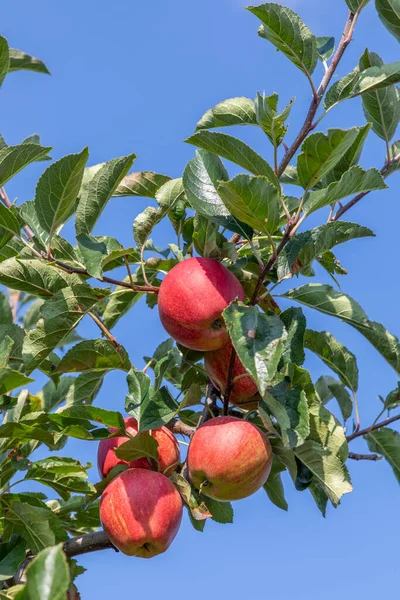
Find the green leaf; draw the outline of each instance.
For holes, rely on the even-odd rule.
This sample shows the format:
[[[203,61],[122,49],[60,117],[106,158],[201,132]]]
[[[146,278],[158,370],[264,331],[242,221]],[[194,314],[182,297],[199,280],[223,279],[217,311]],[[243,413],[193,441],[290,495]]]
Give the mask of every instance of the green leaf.
[[[356,328],[360,333],[366,337],[377,350],[394,369],[400,375],[400,343],[397,337],[388,332],[380,323],[368,320],[367,316],[359,304],[349,296],[337,291],[330,286],[321,284],[307,284],[299,288],[290,290],[282,296],[296,301],[327,314],[338,318]]]
[[[320,132],[312,134],[306,139],[301,148],[302,152],[298,157],[297,161],[297,165],[300,182],[305,189],[309,190],[322,178],[328,174],[343,157],[354,142],[359,132],[358,128],[353,128],[348,130],[330,129],[326,135]]]
[[[50,412],[64,402],[71,386],[76,379],[72,377],[64,377],[59,380],[57,387],[53,381],[49,381],[42,389],[38,394],[42,400],[43,404],[43,407],[46,412]]]
[[[257,385],[262,396],[265,392],[276,372],[280,358],[284,350],[284,345],[287,335],[284,325],[277,315],[267,315],[259,311],[257,307],[247,306],[240,302],[236,304],[231,304],[223,312],[225,322],[234,347],[240,360]]]
[[[267,177],[253,177],[244,174],[240,174],[228,182],[221,182],[218,187],[218,192],[229,212],[238,219],[258,231],[274,233],[278,229],[280,218],[280,205],[278,197],[278,189],[268,181]]]
[[[40,310],[42,318],[38,323],[36,329],[29,331],[24,341],[23,354],[26,370],[30,372],[39,367],[57,345],[68,336],[81,320],[106,294],[95,290],[85,284],[82,284],[60,290],[55,296],[43,304]]]
[[[30,55],[20,50],[16,49],[10,48],[9,57],[10,57],[9,68],[9,72],[20,70],[28,70],[45,74],[50,74],[50,73],[45,64],[41,60]]]
[[[61,545],[44,549],[37,555],[27,568],[26,577],[26,595],[29,600],[64,600],[70,585],[70,574],[67,561]]]
[[[215,155],[200,149],[196,155],[186,166],[183,175],[183,182],[188,200],[193,209],[217,224],[243,235],[247,238],[251,237],[252,231],[244,224],[238,222],[236,218],[232,217],[224,204],[217,191],[217,184],[222,181],[227,181],[229,177],[220,159]]]
[[[229,99],[217,104],[214,108],[207,111],[199,121],[196,126],[196,130],[200,130],[237,125],[257,125],[256,113],[254,103],[250,98],[243,97]]]
[[[349,296],[337,291],[331,286],[323,284],[307,284],[298,288],[290,290],[284,294],[282,296],[318,310],[326,314],[339,317],[343,321],[355,326],[367,327],[367,317],[360,305]]]
[[[384,405],[386,410],[391,410],[394,408],[398,407],[400,404],[400,381],[397,388],[388,394],[385,400]]]
[[[9,232],[11,236],[16,235],[18,238],[20,235],[21,224],[19,221],[15,213],[13,208],[8,208],[2,204],[0,204],[0,229]]]
[[[278,263],[278,279],[282,280],[288,277],[302,269],[309,267],[316,258],[337,245],[353,239],[370,236],[374,236],[373,232],[368,228],[352,223],[338,221],[324,224],[311,230],[296,235],[289,241],[283,253],[279,256]]]
[[[385,327],[380,323],[368,320],[367,325],[355,326],[357,330],[369,340],[369,341],[393,368],[399,376],[400,374],[400,343],[398,338],[394,335],[387,331]]]
[[[12,527],[14,532],[22,536],[28,544],[28,546],[33,553],[37,553],[48,546],[54,545],[56,541],[55,534],[49,521],[44,518],[43,510],[41,508],[27,504],[23,504],[19,502],[13,502],[8,508],[6,515],[8,526]]]
[[[117,430],[124,430],[125,426],[123,418],[119,412],[103,409],[98,407],[82,405],[77,405],[75,406],[69,406],[58,412],[50,415],[47,417],[51,421],[63,426],[71,421],[94,421],[98,424],[102,424],[110,428],[114,428]]]
[[[13,370],[9,368],[4,367],[0,369],[0,394],[5,394],[13,390],[26,385],[34,381],[35,380],[31,379],[18,371]]]
[[[379,171],[373,168],[366,171],[358,166],[353,166],[341,176],[339,181],[330,183],[328,187],[320,190],[312,191],[304,204],[304,210],[305,214],[310,214],[315,211],[326,206],[331,205],[340,200],[351,195],[376,190],[382,190],[388,187]]]
[[[325,404],[335,397],[337,401],[345,422],[352,415],[353,409],[353,405],[352,400],[347,390],[342,383],[330,376],[321,376],[315,384],[315,389],[322,404]]]
[[[283,352],[282,357],[284,360],[300,366],[304,363],[305,358],[304,345],[304,336],[306,328],[306,319],[301,308],[290,307],[283,312],[279,316],[285,327],[287,332],[287,338],[285,342],[285,348]]]
[[[274,455],[272,465],[270,473],[266,482],[263,487],[272,503],[276,505],[279,508],[286,511],[288,510],[288,506],[287,502],[285,498],[283,485],[281,479],[281,473],[285,471],[286,469],[282,462]]]
[[[125,408],[128,413],[137,419],[139,431],[147,431],[162,426],[173,418],[179,410],[179,405],[170,394],[165,386],[156,391],[151,386],[151,381],[149,377],[143,373],[131,369],[127,377],[128,388],[129,392],[126,398],[125,404]]]
[[[374,90],[385,88],[399,82],[400,80],[400,62],[393,62],[395,63],[384,64],[380,67],[374,66],[366,69],[360,73],[360,76],[352,92],[351,97],[355,97]]]
[[[148,207],[135,218],[133,225],[133,235],[138,248],[141,249],[144,245],[153,229],[160,219],[160,213],[156,208],[152,207]]]
[[[72,384],[69,388],[66,398],[66,402],[67,406],[71,405],[82,404],[91,405],[100,390],[105,376],[108,372],[108,370],[103,371],[85,372],[75,378]]]
[[[201,498],[207,507],[211,514],[211,519],[221,524],[226,524],[233,523],[234,512],[231,502],[219,502],[211,498],[201,495]]]
[[[13,324],[13,317],[10,304],[9,297],[4,293],[0,291],[0,324]]]
[[[76,274],[69,274],[45,263],[39,259],[20,260],[15,258],[11,258],[0,263],[0,283],[12,289],[21,291],[45,298],[51,297],[64,288],[72,285],[81,283],[81,279]]]
[[[9,70],[9,48],[7,40],[2,36],[0,36],[0,88]]]
[[[260,19],[263,24],[259,30],[259,35],[265,38],[269,41],[300,69],[306,74],[311,75],[315,68],[318,60],[317,45],[316,38],[296,13],[290,9],[274,3],[266,3],[259,6],[253,6],[246,8]]]
[[[223,133],[206,131],[199,131],[192,136],[185,140],[186,142],[229,160],[247,170],[252,174],[266,177],[275,187],[279,188],[279,182],[271,166],[258,154],[250,147],[239,139]],[[223,176],[221,179],[226,180]]]
[[[396,477],[400,484],[400,434],[395,430],[388,428],[382,428],[378,430],[372,431],[364,437],[366,439],[369,448],[371,452],[376,452],[385,457],[391,466]]]
[[[70,350],[66,353],[57,367],[55,373],[63,373],[74,372],[118,369],[129,370],[131,366],[127,352],[122,346],[117,346],[105,339],[98,339],[94,340],[88,340],[77,344]]]
[[[125,256],[131,262],[140,262],[140,253],[136,250],[132,248],[124,248],[114,237],[97,236],[93,237],[86,234],[79,234],[77,238],[80,256],[85,266],[90,275],[98,279],[102,279],[104,270],[109,270],[120,266],[124,263],[119,260]]]
[[[130,169],[136,157],[135,153],[125,157],[114,159],[104,164],[95,174],[83,191],[80,197],[77,209],[75,226],[77,235],[84,234],[90,234],[109,200],[113,196],[121,181]]]
[[[280,178],[280,182],[283,184],[300,186],[301,188],[301,184],[298,177],[298,172],[296,167],[292,165],[288,165],[283,173]]]
[[[359,162],[364,144],[372,127],[372,123],[367,123],[366,125],[356,128],[358,131],[357,137],[349,149],[342,158],[335,166],[325,177],[323,181],[323,185],[324,187],[335,181],[339,181],[343,174]]]
[[[332,56],[334,52],[335,48],[335,37],[329,37],[323,36],[325,37],[317,37],[316,39],[318,58],[323,62],[327,62]]]
[[[317,482],[313,480],[308,488],[312,495],[315,502],[321,513],[324,518],[326,517],[326,512],[328,501],[329,499],[321,485]]]
[[[49,233],[50,239],[57,233],[60,227],[71,217],[75,210],[75,205],[81,185],[85,166],[89,155],[86,147],[81,153],[68,155],[53,163],[46,170],[40,178],[37,185],[35,195],[35,207],[40,225]]]
[[[348,74],[333,84],[328,90],[324,100],[324,107],[326,110],[330,109],[337,104],[351,97],[354,89],[360,77],[360,68],[357,66]]]
[[[66,501],[72,492],[85,494],[93,491],[93,487],[87,480],[87,470],[90,466],[90,464],[85,467],[80,464],[80,462],[70,458],[64,458],[58,457],[50,457],[34,462],[30,467],[25,476],[24,480],[35,480],[53,489]]]
[[[113,194],[114,197],[135,196],[152,198],[156,198],[156,193],[159,188],[171,179],[169,176],[163,175],[148,171],[138,172],[132,173],[124,177]]]
[[[156,439],[149,434],[146,430],[145,432],[139,433],[115,449],[115,453],[118,458],[127,462],[129,462],[144,457],[156,460],[158,460],[158,443]]]
[[[203,521],[212,516],[204,501],[198,493],[196,489],[192,487],[185,477],[181,474],[175,472],[171,474],[170,479],[174,484],[188,508],[189,508],[191,517],[196,521]]]
[[[400,42],[400,4],[399,0],[375,0],[375,5],[379,16],[384,25],[395,38]]]
[[[0,546],[0,581],[4,581],[12,577],[20,564],[24,561],[26,554],[25,542],[20,539],[19,537],[15,536],[10,541],[1,543]]]
[[[125,287],[117,286],[114,293],[107,304],[103,314],[103,322],[108,329],[114,327],[121,317],[125,315],[140,298],[143,297],[144,293],[126,289]],[[126,281],[130,280],[126,277]]]
[[[219,226],[202,215],[196,212],[193,223],[194,224],[193,235],[192,239],[196,250],[201,256],[212,258],[216,258],[220,257],[220,250],[218,247],[217,242]]]
[[[394,85],[389,85],[381,89],[377,89],[370,92],[363,93],[361,97],[365,116],[367,121],[372,123],[372,129],[377,135],[388,143],[395,135],[400,119],[400,94],[398,88]],[[364,54],[360,59],[360,67],[361,75],[366,69],[370,69],[371,67],[384,68],[385,64],[378,54],[370,52],[366,49]],[[398,63],[399,71],[400,73],[400,63]]]
[[[354,13],[355,13],[362,8],[364,8],[369,1],[370,0],[345,0],[350,10]]]
[[[52,449],[55,450],[60,437],[59,435],[36,426],[31,426],[23,423],[9,422],[0,426],[0,438],[7,441],[18,440],[27,440],[25,441],[36,440],[42,442]]]
[[[288,448],[294,448],[304,443],[310,432],[309,415],[307,402],[307,398],[304,391],[297,385],[292,388],[285,380],[270,389],[265,394],[263,398],[260,402],[260,415],[262,419],[266,411],[269,412],[275,417],[279,425],[284,446]]]
[[[45,147],[35,143],[24,143],[14,146],[7,146],[0,149],[0,185],[3,185],[23,169],[31,163],[39,160],[49,153],[52,147]]]
[[[391,161],[396,161],[390,165],[387,169],[386,173],[389,175],[400,169],[400,141],[395,141],[390,148],[390,157]]]
[[[281,144],[287,131],[287,127],[285,123],[291,111],[291,109],[295,99],[293,98],[281,114],[277,112],[278,95],[275,93],[268,97],[266,97],[264,93],[262,97],[258,92],[255,101],[257,121],[260,126],[276,149]],[[274,183],[276,186],[276,181]]]
[[[337,456],[327,447],[313,440],[308,440],[302,445],[294,449],[294,451],[297,457],[313,474],[316,480],[321,484],[323,489],[335,506],[340,502],[340,499],[344,494],[352,491],[352,487],[347,469],[338,456]]]
[[[319,356],[323,362],[337,374],[341,380],[343,384],[347,386],[355,392],[358,388],[358,370],[357,361],[355,355],[347,349],[344,345],[339,342],[329,332],[319,332],[311,330],[306,330],[304,339],[305,347]]]

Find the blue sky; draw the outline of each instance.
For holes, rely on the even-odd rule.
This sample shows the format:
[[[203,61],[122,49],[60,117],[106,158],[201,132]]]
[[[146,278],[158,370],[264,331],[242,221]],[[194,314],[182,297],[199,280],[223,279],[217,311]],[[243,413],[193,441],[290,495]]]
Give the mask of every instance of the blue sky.
[[[9,75],[1,91],[1,133],[9,143],[17,143],[34,131],[40,134],[45,145],[52,145],[54,159],[89,145],[90,165],[133,152],[138,155],[134,170],[151,170],[179,177],[186,162],[192,158],[194,149],[183,142],[204,112],[223,99],[240,95],[254,97],[256,91],[279,92],[282,105],[297,97],[290,119],[289,141],[295,136],[309,104],[309,92],[302,73],[257,36],[257,20],[236,0],[155,0],[148,2],[121,0],[112,4],[99,0],[57,2],[50,0],[2,0],[2,32],[11,45],[44,59],[53,77],[19,73]],[[210,522],[202,535],[193,530],[186,517],[174,543],[166,554],[147,562],[107,551],[83,557],[80,562],[89,570],[77,580],[83,599],[136,598],[143,594],[170,599],[180,594],[193,599],[228,597],[234,600],[244,597],[309,600],[390,597],[399,584],[392,557],[397,550],[399,488],[389,467],[384,462],[350,464],[355,492],[344,497],[339,510],[330,509],[324,521],[308,492],[296,493],[288,477],[284,479],[289,507],[288,514],[271,505],[263,491],[235,505],[235,524],[223,526]],[[378,237],[355,241],[336,252],[350,274],[342,280],[342,289],[359,301],[371,319],[382,321],[391,332],[399,334],[398,305],[398,272],[397,175],[390,180],[391,190],[368,196],[347,218],[372,228]],[[378,393],[384,396],[397,386],[395,373],[360,335],[340,322],[306,310],[309,327],[329,330],[358,355],[360,371],[359,401],[363,427],[371,424],[379,411]],[[137,367],[165,336],[156,313],[142,303],[113,330]],[[372,1],[363,15],[352,44],[338,74],[349,73],[367,44],[388,62],[398,59],[398,46],[377,19]],[[345,1],[298,0],[286,3],[298,11],[315,34],[340,36],[346,17]],[[132,244],[132,221],[150,202],[142,198],[113,199],[98,223],[96,233],[116,236],[125,245]],[[96,403],[104,408],[122,410],[126,388],[123,374],[109,374]],[[365,122],[359,100],[354,100],[333,111],[321,126],[345,128]],[[16,178],[8,187],[9,195],[23,201],[31,199],[43,164],[38,163]],[[362,159],[363,167],[383,165],[384,143],[372,135]],[[271,149],[260,131],[240,129],[235,133],[271,160]],[[70,442],[70,454],[84,461],[95,461],[95,444]],[[160,246],[171,240],[168,226],[158,228],[153,237]],[[329,372],[317,359],[308,358],[308,365],[315,377]],[[86,323],[81,330],[86,336],[98,337],[95,327]],[[363,442],[356,442],[353,451],[364,449]],[[69,224],[64,232],[70,236],[73,230]],[[317,213],[310,225],[322,218]],[[238,171],[228,164],[232,176]],[[319,65],[316,80],[323,74]]]

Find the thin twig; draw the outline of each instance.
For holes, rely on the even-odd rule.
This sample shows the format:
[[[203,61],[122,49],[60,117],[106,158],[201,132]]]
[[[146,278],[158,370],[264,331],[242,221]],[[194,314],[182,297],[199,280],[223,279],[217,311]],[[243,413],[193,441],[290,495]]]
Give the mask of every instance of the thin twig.
[[[371,192],[362,192],[356,196],[346,204],[340,207],[339,209],[333,217],[331,217],[331,221],[336,221],[340,218],[350,209],[354,206],[361,200]],[[384,167],[380,171],[381,175],[385,178],[390,175],[389,170],[395,165],[400,162],[400,153],[393,158],[393,159],[386,163]]]
[[[129,262],[126,256],[124,256],[124,261],[127,269],[128,275],[131,285],[132,289],[135,290],[135,286],[132,275],[130,267]]]
[[[368,434],[374,430],[379,429],[399,420],[400,420],[400,414],[390,418],[382,422],[374,424],[368,428],[361,430],[353,432],[351,435],[347,436],[347,442],[351,442],[353,440],[357,438]]]
[[[111,343],[118,348],[119,344],[115,337],[114,337],[104,324],[99,317],[98,317],[92,312],[90,311],[87,313],[98,326]]]
[[[278,172],[279,178],[281,176],[303,142],[315,126],[313,121],[328,86],[347,48],[351,41],[355,25],[360,12],[360,8],[355,14],[350,12],[348,17],[340,43],[333,57],[330,65],[324,76],[316,93],[313,97],[305,120],[302,128],[292,145],[288,149],[280,164]]]
[[[234,370],[236,358],[236,350],[232,345],[232,350],[230,358],[229,366],[228,371],[227,383],[224,395],[224,405],[223,412],[224,416],[228,415],[229,407],[229,402],[231,393],[233,386],[233,380]]]
[[[350,451],[348,458],[351,459],[359,461],[363,460],[372,461],[378,461],[382,459],[382,457],[376,454],[361,454],[351,453]]]

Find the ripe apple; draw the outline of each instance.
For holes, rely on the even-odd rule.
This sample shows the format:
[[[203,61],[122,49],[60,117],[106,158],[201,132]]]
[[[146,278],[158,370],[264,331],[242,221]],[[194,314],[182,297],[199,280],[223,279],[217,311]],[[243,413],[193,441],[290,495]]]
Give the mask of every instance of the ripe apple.
[[[100,503],[100,518],[104,529],[114,546],[126,555],[146,558],[150,558],[166,551],[175,537],[179,529],[182,517],[182,501],[180,495],[175,487],[169,479],[160,473],[139,468],[126,470],[118,476],[106,487]]]
[[[117,457],[114,450],[130,439],[127,437],[118,437],[101,440],[98,447],[98,469],[101,477],[106,477],[110,470],[118,464],[126,464],[133,468],[134,467],[145,469],[154,469],[149,459],[145,457],[134,460],[129,463]],[[180,460],[179,444],[171,431],[167,427],[162,427],[151,431],[151,435],[155,438],[158,443],[158,470],[162,473],[169,474],[175,471]],[[125,418],[125,424],[126,430],[133,436],[137,434],[138,430],[138,425],[136,419],[132,418]]]
[[[220,391],[222,396],[225,393],[232,350],[232,344],[230,343],[222,348],[206,353],[204,360],[205,368],[214,384]],[[252,378],[248,376],[242,377],[233,383],[229,399],[232,404],[236,405],[245,410],[253,410],[257,409],[260,397],[257,386]],[[247,372],[237,355],[234,365],[233,377],[245,375]]]
[[[203,424],[194,434],[189,444],[187,459],[188,475],[193,485],[205,495],[220,502],[237,500],[248,497],[258,490],[266,481],[270,472],[272,461],[272,449],[269,441],[265,434],[252,423],[233,417],[226,416],[212,419]]]
[[[227,268],[217,261],[209,258],[196,257],[185,260],[173,267],[161,284],[158,296],[158,305],[161,322],[170,336],[182,345],[193,350],[208,351],[220,348],[229,342],[229,337],[222,316],[222,312],[233,300],[238,299],[244,302],[245,296],[244,291],[239,281]]]

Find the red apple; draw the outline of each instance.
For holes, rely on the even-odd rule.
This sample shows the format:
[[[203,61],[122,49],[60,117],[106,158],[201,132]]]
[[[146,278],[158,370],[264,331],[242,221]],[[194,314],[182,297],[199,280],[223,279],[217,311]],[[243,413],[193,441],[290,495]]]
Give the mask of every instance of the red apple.
[[[224,266],[216,260],[201,257],[187,259],[176,265],[166,276],[161,284],[158,296],[158,305],[161,322],[170,336],[182,345],[193,350],[208,351],[220,348],[229,342],[229,338],[221,312],[236,298],[244,302],[245,296],[244,291],[238,279]]]
[[[229,344],[220,349],[206,353],[204,360],[205,368],[214,384],[220,391],[222,396],[225,393],[233,344]],[[246,410],[253,410],[257,409],[260,397],[257,386],[252,378],[248,376],[242,377],[233,383],[230,395],[230,402]],[[247,372],[243,365],[236,355],[234,367],[233,377],[245,375]]]
[[[98,469],[101,477],[106,477],[110,470],[118,464],[123,464],[144,469],[154,469],[149,459],[144,457],[128,462],[117,457],[114,450],[128,440],[128,437],[118,437],[101,440],[98,447]],[[171,431],[167,427],[162,427],[151,431],[151,435],[155,438],[158,443],[158,470],[162,473],[169,474],[175,471],[180,460],[179,444]],[[126,418],[125,421],[126,430],[132,435],[136,435],[138,431],[138,427],[136,419],[132,418]]]
[[[258,490],[266,481],[270,472],[272,460],[272,451],[270,443],[265,434],[252,423],[236,418],[227,416],[211,419],[201,426],[194,434],[189,444],[187,459],[187,465],[189,477],[193,485],[207,496],[221,502],[237,500],[248,497]]]
[[[150,558],[166,551],[175,537],[179,529],[182,517],[182,501],[180,495],[175,487],[169,479],[160,473],[138,468],[127,470],[118,476],[108,485],[103,494],[100,505],[100,518],[104,529],[114,546],[126,555],[146,558]]]

